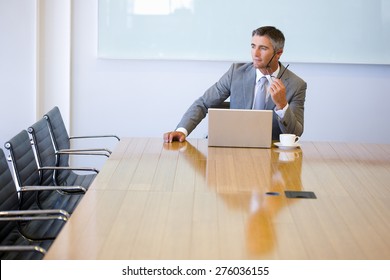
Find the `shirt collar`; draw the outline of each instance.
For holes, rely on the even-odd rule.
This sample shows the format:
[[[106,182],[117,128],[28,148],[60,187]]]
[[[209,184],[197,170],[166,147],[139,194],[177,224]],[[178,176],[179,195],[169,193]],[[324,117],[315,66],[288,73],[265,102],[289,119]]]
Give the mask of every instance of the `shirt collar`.
[[[266,76],[267,79],[271,84],[272,82],[270,75],[265,75],[261,73],[259,69],[256,69],[256,82],[257,82],[264,76]],[[280,66],[278,63],[278,67],[275,72],[274,71],[271,75],[273,78],[277,77],[280,71]]]

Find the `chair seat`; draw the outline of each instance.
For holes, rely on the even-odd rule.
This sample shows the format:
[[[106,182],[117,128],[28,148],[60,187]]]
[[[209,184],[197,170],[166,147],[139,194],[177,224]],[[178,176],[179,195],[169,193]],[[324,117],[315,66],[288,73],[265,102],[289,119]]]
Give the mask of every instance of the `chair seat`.
[[[33,245],[41,247],[47,251],[53,243],[54,239],[46,240],[39,240],[35,241],[26,237],[40,239],[38,238],[46,237],[46,238],[50,236],[54,238],[58,235],[64,224],[63,221],[55,221],[39,221],[19,222],[18,226],[16,222],[12,222],[15,224],[11,232],[8,232],[6,237],[1,241],[0,246],[19,245],[24,245],[29,246]],[[25,260],[36,259],[42,259],[43,255],[37,252],[32,251],[20,252],[0,252],[0,259],[4,260],[11,259]],[[24,235],[21,235],[21,231]],[[19,226],[20,232],[18,229]]]
[[[0,246],[18,245],[22,245],[29,246],[33,245],[41,247],[47,251],[49,249],[53,242],[52,240],[47,240],[39,242],[29,241],[18,234],[15,229],[15,233],[10,233],[10,238],[1,243]],[[39,260],[43,258],[43,254],[33,251],[11,251],[1,252],[0,250],[0,259],[3,260]]]
[[[59,185],[78,186],[82,186],[88,188],[91,184],[95,178],[97,174],[77,174],[72,171],[68,171],[70,172],[67,172],[66,176],[58,178],[58,183]]]
[[[71,192],[54,191],[48,192],[44,191],[39,194],[40,209],[62,209],[68,212],[69,213],[73,213],[83,196],[83,194],[75,194]],[[44,194],[44,193],[48,193],[49,194]]]

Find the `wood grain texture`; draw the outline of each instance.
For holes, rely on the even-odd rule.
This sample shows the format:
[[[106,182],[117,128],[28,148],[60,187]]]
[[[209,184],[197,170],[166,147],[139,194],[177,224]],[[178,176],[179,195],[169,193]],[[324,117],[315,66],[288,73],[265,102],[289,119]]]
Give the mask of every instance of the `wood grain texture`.
[[[120,141],[76,210],[46,255],[45,259],[263,259],[390,259],[390,146],[386,145],[316,142],[303,142],[299,150],[224,148],[208,147],[206,139],[191,139],[187,142],[167,144],[156,138],[125,138]],[[284,194],[284,190],[303,191],[313,191],[318,199],[289,199]]]

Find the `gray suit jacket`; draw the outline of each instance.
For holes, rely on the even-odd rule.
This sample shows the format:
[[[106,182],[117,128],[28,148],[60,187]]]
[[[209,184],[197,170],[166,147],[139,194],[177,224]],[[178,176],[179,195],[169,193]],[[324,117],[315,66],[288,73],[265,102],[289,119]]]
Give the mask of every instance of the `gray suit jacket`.
[[[252,63],[234,63],[226,73],[221,77],[219,81],[212,86],[199,98],[192,104],[183,116],[177,127],[184,127],[190,134],[206,115],[209,108],[220,106],[229,96],[230,98],[230,108],[235,109],[252,109],[255,88],[256,72]],[[272,138],[275,140],[279,139],[279,133],[292,133],[300,136],[303,132],[304,124],[304,105],[307,86],[306,82],[292,72],[287,69],[283,75],[282,80],[286,88],[286,95],[289,106],[282,120],[274,111],[273,118],[273,125]],[[275,105],[271,97],[266,104],[266,109],[271,110],[275,110]],[[279,74],[283,72],[285,68],[282,64]]]

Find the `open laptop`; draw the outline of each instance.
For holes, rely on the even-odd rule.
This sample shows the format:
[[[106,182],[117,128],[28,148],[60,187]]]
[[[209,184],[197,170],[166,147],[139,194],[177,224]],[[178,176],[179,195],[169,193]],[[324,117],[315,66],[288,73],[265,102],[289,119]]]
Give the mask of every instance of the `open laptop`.
[[[208,108],[208,145],[211,146],[234,147],[270,148],[272,143],[272,110],[255,110],[233,109],[216,109]]]

